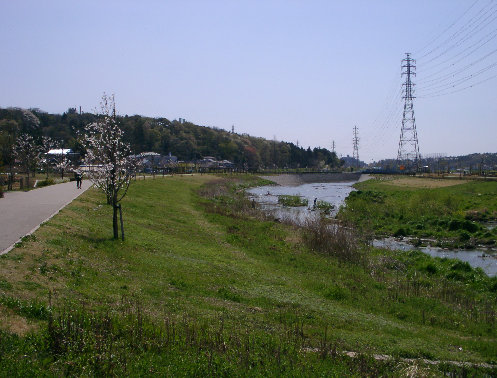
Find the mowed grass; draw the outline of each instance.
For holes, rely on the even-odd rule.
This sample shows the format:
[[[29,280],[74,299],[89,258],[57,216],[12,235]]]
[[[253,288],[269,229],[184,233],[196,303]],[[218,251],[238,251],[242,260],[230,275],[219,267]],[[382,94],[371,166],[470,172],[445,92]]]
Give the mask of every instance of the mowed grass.
[[[212,176],[177,176],[132,182],[128,195],[122,203],[126,238],[124,242],[112,240],[111,210],[101,193],[90,189],[7,255],[0,257],[0,305],[2,330],[22,336],[46,327],[43,306],[49,304],[56,309],[83,308],[88,311],[101,311],[119,316],[130,302],[137,304],[144,316],[159,327],[168,319],[196,322],[210,329],[222,329],[232,335],[284,335],[297,330],[304,345],[310,348],[322,346],[324,340],[339,349],[369,354],[380,353],[400,357],[422,357],[437,360],[452,360],[476,362],[494,362],[497,351],[495,323],[490,319],[472,321],[458,304],[408,293],[402,287],[404,276],[421,277],[425,290],[443,281],[429,280],[433,272],[417,272],[414,266],[401,272],[385,268],[382,274],[372,270],[389,265],[351,264],[310,251],[300,242],[299,231],[290,226],[273,222],[205,211],[209,200],[199,197],[197,191],[202,185],[219,179]],[[458,282],[447,288],[456,290],[461,299],[495,302],[495,293],[486,289],[477,290]],[[427,257],[405,255],[404,264],[416,260],[416,264],[426,266],[431,260]],[[492,283],[477,273],[477,277],[485,288]],[[434,269],[439,273],[449,262],[439,262]],[[376,261],[378,252],[372,251],[372,261]]]
[[[400,177],[390,177],[386,178],[383,182],[385,185],[389,185],[401,187],[414,188],[439,188],[446,187],[463,184],[470,182],[469,180],[459,179],[455,178],[451,179],[438,179],[434,178],[412,177]]]

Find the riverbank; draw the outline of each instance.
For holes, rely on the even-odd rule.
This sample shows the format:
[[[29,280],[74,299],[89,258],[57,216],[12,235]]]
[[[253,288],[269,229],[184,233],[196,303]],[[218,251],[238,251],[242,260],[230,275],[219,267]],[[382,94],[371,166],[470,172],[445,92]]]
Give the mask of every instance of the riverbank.
[[[497,242],[497,228],[489,229],[485,224],[497,220],[497,204],[495,200],[497,193],[497,182],[446,180],[410,177],[379,176],[374,179],[353,185],[357,190],[346,199],[347,206],[341,210],[338,217],[345,222],[349,222],[366,231],[373,232],[377,237],[392,236],[437,240],[435,246],[443,248],[463,248],[470,249],[486,247],[493,248]]]
[[[321,183],[344,182],[355,182],[361,179],[361,172],[353,173],[311,173],[291,174],[287,174],[264,176],[260,176],[263,178],[274,182],[279,185],[286,186],[297,186],[309,183]]]
[[[437,261],[418,253],[388,254],[357,244],[359,260],[350,261],[308,246],[299,228],[265,219],[244,195],[244,189],[261,182],[251,176],[230,176],[223,178],[204,175],[133,182],[123,204],[126,241],[112,241],[112,209],[105,205],[105,197],[95,190],[87,191],[0,260],[0,375],[151,375],[196,375],[269,375],[288,376],[400,374],[413,366],[424,371],[445,374],[468,372],[472,364],[496,362],[495,286],[494,281],[452,261]],[[467,367],[445,364],[430,366],[421,359],[465,362]],[[394,358],[390,361],[376,361],[372,354],[386,354]],[[362,357],[350,359],[339,351],[353,351]],[[472,370],[482,374],[494,366]],[[467,283],[446,277],[465,277]]]

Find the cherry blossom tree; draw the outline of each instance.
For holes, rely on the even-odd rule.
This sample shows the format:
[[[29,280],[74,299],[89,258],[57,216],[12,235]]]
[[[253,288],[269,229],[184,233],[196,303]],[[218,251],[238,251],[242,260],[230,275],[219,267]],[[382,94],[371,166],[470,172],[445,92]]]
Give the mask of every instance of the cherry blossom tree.
[[[30,183],[29,179],[30,173],[30,168],[36,170],[36,166],[38,162],[40,154],[40,148],[35,142],[34,138],[28,134],[21,134],[16,142],[15,149],[15,157],[20,163],[22,167],[25,171],[27,175],[27,188],[30,189]]]
[[[48,136],[42,136],[41,141],[41,147],[42,151],[45,156],[44,160],[46,173],[46,179],[48,179],[49,175],[49,160],[47,154],[49,151],[57,146],[57,142],[53,139]]]
[[[104,92],[100,105],[100,109],[97,113],[98,120],[96,122],[89,124],[85,127],[85,134],[82,143],[86,150],[84,162],[90,169],[85,173],[95,186],[105,193],[108,204],[112,205],[113,209],[113,229],[114,239],[118,239],[118,216],[119,202],[125,197],[135,170],[135,162],[130,156],[130,146],[123,141],[123,132],[119,125],[116,115],[114,95],[108,96]]]

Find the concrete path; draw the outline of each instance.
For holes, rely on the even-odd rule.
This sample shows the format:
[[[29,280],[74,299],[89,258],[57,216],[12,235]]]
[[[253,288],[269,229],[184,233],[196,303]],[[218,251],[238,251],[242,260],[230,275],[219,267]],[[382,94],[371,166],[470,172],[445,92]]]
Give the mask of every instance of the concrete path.
[[[10,192],[4,193],[4,198],[0,198],[0,255],[4,254],[10,251],[17,242],[24,236],[32,233],[45,221],[49,219],[91,186],[90,180],[83,180],[82,189],[76,189],[76,182],[63,183],[32,190],[28,192]]]

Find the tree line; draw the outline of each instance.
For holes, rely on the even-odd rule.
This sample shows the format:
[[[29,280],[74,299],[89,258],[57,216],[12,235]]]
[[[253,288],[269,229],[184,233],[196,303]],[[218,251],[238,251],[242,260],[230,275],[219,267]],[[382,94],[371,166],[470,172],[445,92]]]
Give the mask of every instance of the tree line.
[[[285,168],[337,169],[344,164],[336,154],[324,148],[303,148],[292,143],[265,139],[248,135],[229,132],[218,128],[201,126],[188,122],[171,121],[163,117],[156,118],[134,115],[116,116],[118,124],[123,131],[123,140],[131,146],[131,151],[135,154],[151,151],[166,155],[170,153],[185,161],[195,161],[209,155],[219,160],[229,160],[239,167],[251,170]],[[10,166],[16,159],[13,148],[21,135],[29,135],[40,147],[45,136],[61,147],[70,148],[84,156],[86,151],[78,135],[82,134],[86,125],[96,121],[94,113],[78,112],[76,108],[70,108],[62,114],[51,114],[38,109],[0,108],[0,166]]]

